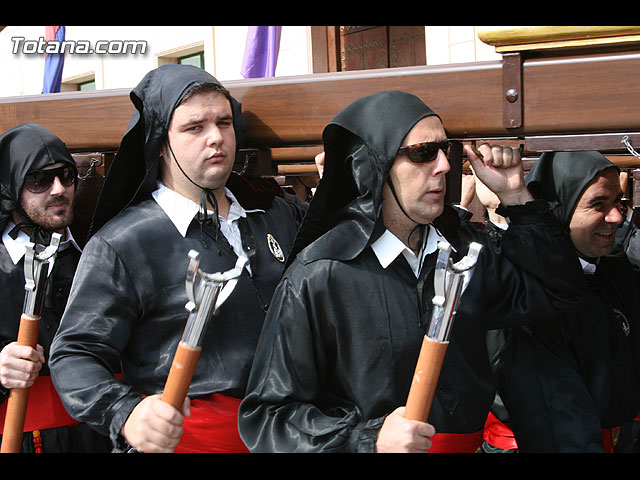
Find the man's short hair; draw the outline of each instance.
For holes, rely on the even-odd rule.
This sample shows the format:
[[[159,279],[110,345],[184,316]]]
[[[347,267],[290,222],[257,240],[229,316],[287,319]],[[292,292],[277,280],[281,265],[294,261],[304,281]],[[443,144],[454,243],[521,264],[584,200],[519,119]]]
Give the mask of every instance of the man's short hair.
[[[198,94],[211,93],[221,93],[231,102],[230,96],[231,97],[230,93],[224,86],[211,83],[207,83],[203,84],[198,84],[189,90],[183,97],[178,105],[179,106],[183,104],[190,98]]]

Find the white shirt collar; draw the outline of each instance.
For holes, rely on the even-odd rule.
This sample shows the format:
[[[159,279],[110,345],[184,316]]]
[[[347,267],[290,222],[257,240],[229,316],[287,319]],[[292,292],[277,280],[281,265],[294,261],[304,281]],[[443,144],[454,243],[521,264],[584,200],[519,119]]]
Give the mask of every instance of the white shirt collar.
[[[436,251],[438,242],[445,239],[436,228],[430,226],[428,234],[422,251],[419,257],[401,241],[401,240],[387,229],[371,246],[382,267],[386,269],[401,253],[408,262],[416,276],[419,274],[422,262],[429,254]]]
[[[589,262],[580,257],[579,258],[582,267],[585,274],[594,274],[596,270],[597,264]]]
[[[20,230],[14,241],[9,234],[9,233],[15,225],[12,221],[9,221],[5,228],[2,236],[2,240],[13,263],[16,266],[25,254],[26,250],[25,244],[29,242],[30,240],[29,236],[22,230]],[[65,230],[64,240],[62,240],[59,247],[59,252],[71,245],[79,251],[81,252],[82,250],[75,240],[68,226]]]
[[[165,186],[162,182],[158,182],[156,191],[152,192],[152,196],[155,200],[165,212],[182,236],[186,236],[187,231],[190,224],[200,209],[200,205],[187,198],[175,191]],[[240,204],[230,190],[225,187],[225,194],[231,201],[230,209],[226,221],[231,222],[241,217],[246,217],[246,213],[255,211],[262,212],[264,211],[259,209],[253,210],[245,210]],[[213,214],[212,210],[207,213]]]

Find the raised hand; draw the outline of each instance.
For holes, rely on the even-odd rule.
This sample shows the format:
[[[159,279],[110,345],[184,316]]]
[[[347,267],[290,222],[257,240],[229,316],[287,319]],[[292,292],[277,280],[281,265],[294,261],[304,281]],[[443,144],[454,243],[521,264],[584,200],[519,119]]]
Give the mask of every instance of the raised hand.
[[[473,172],[478,179],[489,189],[496,194],[503,205],[511,205],[522,204],[533,199],[526,186],[524,179],[524,171],[518,148],[495,145],[491,145],[484,143],[478,149],[482,156],[478,156],[471,146],[465,144],[465,149]]]

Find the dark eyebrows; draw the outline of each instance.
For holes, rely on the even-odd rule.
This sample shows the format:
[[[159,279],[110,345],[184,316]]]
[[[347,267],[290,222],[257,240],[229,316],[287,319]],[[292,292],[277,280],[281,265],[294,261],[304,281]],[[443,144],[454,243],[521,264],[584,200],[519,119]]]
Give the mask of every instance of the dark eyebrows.
[[[606,201],[610,199],[611,198],[607,195],[599,195],[593,197],[589,199],[588,206],[592,206],[597,203],[602,201]],[[616,196],[614,200],[615,203],[617,203],[622,199],[624,195],[622,191],[620,191]]]
[[[190,118],[182,124],[180,126],[181,129],[189,128],[193,126],[201,124],[208,120],[208,116],[195,116]],[[232,122],[234,117],[230,114],[224,114],[226,115],[219,116],[215,118],[215,123],[224,122]]]

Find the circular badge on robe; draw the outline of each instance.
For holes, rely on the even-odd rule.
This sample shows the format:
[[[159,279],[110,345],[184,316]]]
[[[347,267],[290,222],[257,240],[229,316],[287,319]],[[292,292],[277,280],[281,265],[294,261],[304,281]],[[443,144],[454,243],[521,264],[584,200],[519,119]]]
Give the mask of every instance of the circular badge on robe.
[[[613,311],[621,325],[623,332],[625,336],[628,336],[630,332],[630,323],[626,316],[619,310],[614,308],[613,307]]]
[[[267,236],[267,240],[270,251],[279,262],[284,263],[285,259],[284,255],[281,248],[279,244],[273,236],[272,234],[268,233]]]

